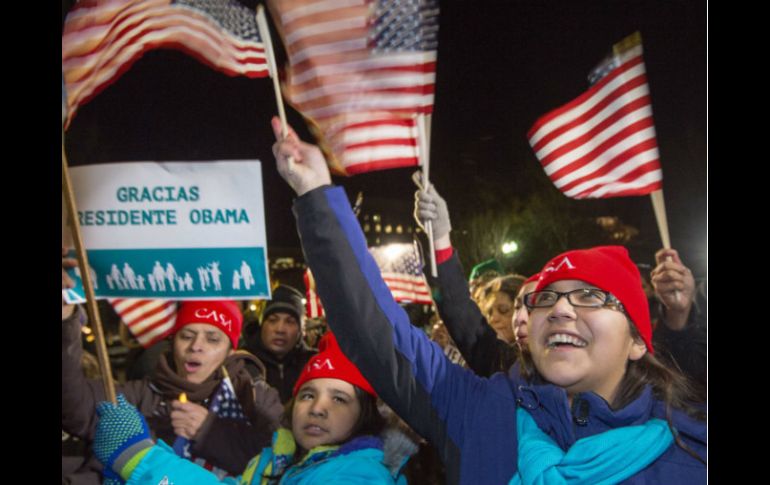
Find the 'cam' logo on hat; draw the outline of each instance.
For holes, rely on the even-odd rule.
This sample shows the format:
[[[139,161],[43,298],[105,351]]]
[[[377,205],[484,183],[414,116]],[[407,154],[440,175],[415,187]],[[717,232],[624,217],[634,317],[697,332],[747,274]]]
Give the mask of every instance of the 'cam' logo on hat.
[[[232,320],[226,317],[224,313],[220,313],[215,310],[210,310],[206,308],[200,308],[195,311],[194,315],[199,318],[206,319],[210,319],[215,322],[219,322],[222,326],[226,327],[228,331],[232,330]]]
[[[324,368],[325,367],[329,369],[330,370],[335,370],[335,368],[332,364],[330,358],[326,358],[321,361],[319,360],[314,361],[310,364],[314,370],[320,370]]]
[[[558,265],[554,266],[550,266],[544,269],[544,272],[552,272],[559,271],[563,265],[567,264],[566,265],[568,269],[575,269],[576,267],[569,261],[568,257],[564,257],[560,263]]]

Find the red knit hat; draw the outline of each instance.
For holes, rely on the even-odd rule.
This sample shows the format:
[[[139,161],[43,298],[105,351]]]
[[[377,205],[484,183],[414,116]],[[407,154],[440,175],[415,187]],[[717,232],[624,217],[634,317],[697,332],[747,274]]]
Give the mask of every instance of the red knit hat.
[[[294,387],[292,395],[295,396],[302,385],[308,381],[320,378],[330,378],[339,379],[359,387],[377,398],[376,392],[354,364],[343,354],[332,332],[328,331],[319,342],[319,352],[310,359],[300,375]]]
[[[637,267],[630,258],[625,247],[617,246],[599,246],[590,249],[574,250],[563,253],[550,260],[540,272],[540,279],[535,291],[539,291],[556,281],[568,279],[581,280],[613,294],[623,305],[627,314],[643,339],[649,352],[653,354],[652,335],[648,302],[642,286],[641,276]]]
[[[241,333],[243,318],[239,305],[235,302],[231,300],[213,300],[209,301],[185,301],[181,302],[177,314],[175,326],[172,334],[176,333],[183,327],[190,324],[200,323],[213,325],[223,331],[228,337],[232,343],[234,349],[238,348],[238,341]]]

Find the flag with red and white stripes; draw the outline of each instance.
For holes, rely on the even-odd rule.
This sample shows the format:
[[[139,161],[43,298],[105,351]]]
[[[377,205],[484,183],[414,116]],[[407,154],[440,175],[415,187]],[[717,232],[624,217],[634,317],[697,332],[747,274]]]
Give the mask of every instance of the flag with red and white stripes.
[[[324,310],[320,298],[317,293],[315,280],[309,268],[307,268],[303,277],[306,289],[306,317],[313,319],[324,316]]]
[[[176,321],[177,305],[175,301],[148,299],[118,298],[108,300],[118,315],[125,324],[131,333],[143,347],[147,348],[166,337],[173,329]]]
[[[394,243],[383,246],[370,247],[369,251],[379,268],[384,281],[389,288],[394,299],[398,302],[408,303],[433,304],[430,288],[422,271],[422,260],[416,245],[408,243]],[[308,318],[317,318],[324,315],[324,310],[320,299],[317,293],[315,280],[309,268],[304,272],[304,280],[306,288],[306,314]]]
[[[349,175],[375,170],[417,165],[419,161],[415,115],[432,113],[434,96],[438,22],[438,0],[269,0],[268,4],[288,54],[287,76],[283,87],[287,99],[309,121],[335,172]]]
[[[571,102],[541,117],[528,132],[529,142],[547,174],[560,191],[572,198],[600,198],[635,195],[645,195],[662,188],[662,177],[649,91],[642,54],[641,34],[636,32],[614,46],[612,54],[590,73],[589,81],[593,83],[589,90]]]
[[[197,58],[204,63],[231,76],[242,75],[252,78],[269,76],[264,48],[256,23],[255,13],[234,0],[80,0],[67,15],[62,40],[62,69],[66,86],[68,115],[67,127],[79,108],[116,80],[147,51],[159,48],[169,48],[181,50]]]
[[[421,259],[417,245],[408,243],[393,243],[384,246],[370,247],[369,251],[380,269],[382,277],[397,302],[427,304],[433,304],[430,288],[423,273]]]

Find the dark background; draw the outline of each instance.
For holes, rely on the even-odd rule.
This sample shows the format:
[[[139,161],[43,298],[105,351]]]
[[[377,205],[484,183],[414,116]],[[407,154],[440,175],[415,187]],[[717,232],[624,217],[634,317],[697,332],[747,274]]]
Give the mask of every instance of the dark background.
[[[455,233],[461,232],[468,218],[488,206],[499,208],[526,201],[536,191],[554,199],[572,217],[613,215],[640,231],[628,245],[634,259],[641,263],[654,263],[653,254],[661,245],[649,196],[575,201],[562,196],[547,178],[526,141],[526,132],[538,117],[580,95],[588,86],[586,76],[615,43],[637,30],[641,31],[663,172],[663,180],[672,244],[698,277],[705,277],[707,245],[707,180],[706,1],[579,0],[565,1],[541,0],[441,1],[439,49],[431,153],[431,179],[448,203]],[[176,50],[151,50],[111,86],[79,110],[65,138],[70,166],[115,161],[261,159],[263,170],[268,247],[300,247],[290,209],[292,193],[272,166],[270,117],[277,112],[270,80],[227,76]],[[345,186],[352,200],[358,191],[364,191],[364,211],[368,200],[383,198],[398,199],[402,218],[408,218],[414,189],[409,177],[415,169],[399,169],[334,180]],[[515,269],[528,274],[543,265],[545,255],[522,261]],[[287,106],[290,122],[305,139],[311,139],[300,116]],[[523,241],[523,250],[535,254],[537,249]],[[585,244],[585,238],[574,238],[572,244]],[[63,15],[73,2],[63,1]],[[258,1],[242,1],[245,6],[254,7]],[[587,239],[594,245],[607,241]],[[274,43],[281,43],[273,30]]]

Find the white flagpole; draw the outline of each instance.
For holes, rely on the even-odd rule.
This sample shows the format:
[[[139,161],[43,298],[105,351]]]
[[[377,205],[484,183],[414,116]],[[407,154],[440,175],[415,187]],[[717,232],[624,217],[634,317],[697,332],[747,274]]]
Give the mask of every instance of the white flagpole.
[[[427,127],[430,122],[430,115],[418,114],[417,117],[419,150],[419,157],[422,167],[423,178],[422,182],[424,190],[429,189],[429,173],[430,163],[429,156],[430,138],[430,133]],[[426,233],[428,237],[431,268],[431,274],[435,279],[437,276],[437,266],[435,254],[433,231],[431,221],[427,221],[426,226]]]
[[[261,4],[257,6],[256,20],[259,30],[259,34],[265,46],[267,64],[269,75],[272,79],[282,130],[282,135],[285,139],[288,135],[288,128],[284,106],[279,83],[278,74],[270,32],[266,19],[264,11],[264,6]],[[289,172],[293,171],[293,157],[287,159]]]

